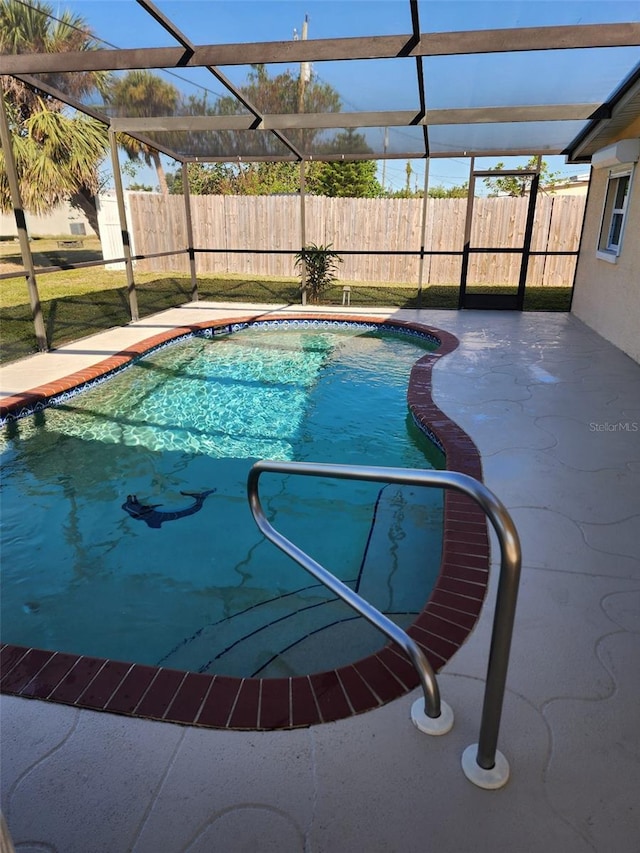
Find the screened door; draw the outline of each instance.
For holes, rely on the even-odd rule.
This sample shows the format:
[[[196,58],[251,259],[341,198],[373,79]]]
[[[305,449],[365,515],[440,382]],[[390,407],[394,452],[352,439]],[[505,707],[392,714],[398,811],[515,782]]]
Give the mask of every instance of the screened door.
[[[459,304],[459,308],[522,310],[523,306],[539,178],[539,169],[526,170],[475,170],[472,163],[469,185],[469,195],[466,218]],[[499,179],[514,178],[524,191],[522,195],[487,198],[478,192],[481,188],[477,181],[484,178]]]

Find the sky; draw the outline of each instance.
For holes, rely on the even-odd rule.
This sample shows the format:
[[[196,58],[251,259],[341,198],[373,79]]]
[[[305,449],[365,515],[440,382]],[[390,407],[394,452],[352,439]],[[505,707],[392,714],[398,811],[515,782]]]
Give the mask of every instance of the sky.
[[[640,60],[640,48],[618,48],[575,52],[543,51],[506,58],[502,55],[425,58],[427,108],[514,105],[520,103],[592,102],[605,99]],[[411,29],[408,0],[156,0],[156,4],[194,44],[235,43],[293,39],[307,15],[309,39],[408,33]],[[509,27],[588,24],[640,21],[640,0],[430,0],[419,0],[420,30],[434,32]],[[375,62],[315,63],[313,75],[340,91],[345,110],[411,109],[416,106],[415,72],[407,62],[384,60]],[[176,46],[170,35],[133,0],[48,0],[56,15],[66,8],[83,17],[102,40],[117,48]],[[466,158],[430,160],[429,184],[447,187],[462,184],[468,178],[469,162]],[[205,86],[211,99],[224,94],[223,86],[205,70],[186,69],[172,72],[170,80],[188,95]],[[404,188],[407,177],[405,160],[388,160],[384,169],[385,186],[390,189]],[[585,173],[585,166],[565,164],[564,157],[549,156],[547,160],[550,170],[567,176]],[[418,159],[411,161],[411,188],[424,186],[424,164]],[[221,69],[236,85],[242,85],[249,69],[244,65]],[[136,180],[154,183],[153,175],[141,169]],[[396,130],[396,144],[402,145],[401,129]],[[481,166],[493,165],[495,160],[483,160]]]

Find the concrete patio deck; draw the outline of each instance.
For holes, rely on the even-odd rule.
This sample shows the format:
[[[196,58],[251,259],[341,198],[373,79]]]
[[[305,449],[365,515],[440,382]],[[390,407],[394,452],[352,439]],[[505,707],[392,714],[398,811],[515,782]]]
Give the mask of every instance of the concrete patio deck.
[[[439,406],[472,436],[482,455],[485,483],[504,501],[521,533],[523,570],[499,746],[510,762],[512,776],[504,789],[490,792],[473,787],[459,768],[463,749],[477,741],[498,571],[494,571],[482,615],[471,637],[438,675],[441,692],[456,714],[453,731],[438,739],[419,734],[408,715],[417,692],[370,712],[335,723],[282,732],[228,732],[134,719],[9,696],[2,696],[2,810],[19,853],[204,853],[210,851],[263,851],[323,853],[408,853],[477,851],[637,853],[640,845],[640,533],[640,366],[570,315],[499,312],[370,311],[366,314],[417,319],[457,335],[461,346],[434,369],[434,397]],[[168,327],[247,312],[248,306],[189,305],[0,369],[0,396],[9,396],[73,372]]]

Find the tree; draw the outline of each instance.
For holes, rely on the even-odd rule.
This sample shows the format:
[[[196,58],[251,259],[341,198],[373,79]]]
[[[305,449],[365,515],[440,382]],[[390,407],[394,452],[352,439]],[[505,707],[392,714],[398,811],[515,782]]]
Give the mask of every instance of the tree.
[[[307,181],[310,193],[335,197],[380,197],[384,192],[377,178],[377,163],[373,160],[348,160],[349,154],[373,153],[364,136],[351,129],[338,132],[330,141],[318,145],[321,153],[339,153],[348,159],[317,162],[315,170],[311,171]]]
[[[59,112],[46,109],[43,105],[24,120],[20,120],[20,110],[8,102],[7,110],[21,195],[25,208],[37,214],[44,213],[83,188],[93,193],[97,191],[99,180],[96,164],[104,157],[107,146],[107,139],[103,125],[93,119],[81,117],[71,118]],[[12,206],[4,154],[0,152],[0,204],[3,210],[9,210]]]
[[[227,164],[215,164],[189,163],[187,167],[190,192],[195,195],[216,194],[222,194],[227,184],[230,168]],[[167,173],[167,182],[170,194],[184,194],[182,169],[178,169],[175,173]]]
[[[138,173],[142,165],[139,161],[126,160],[121,166],[121,171],[123,179],[126,177],[127,181],[126,189],[133,191],[137,191],[154,192],[153,187],[149,185],[140,183],[137,179]]]
[[[412,198],[420,199],[424,197],[424,191],[421,189],[409,190],[405,188],[399,190],[387,191],[384,197],[397,199]]]
[[[446,187],[439,185],[429,188],[428,193],[428,197],[433,198],[467,198],[468,194],[468,183],[466,180],[463,184],[451,187]]]
[[[263,114],[289,114],[299,112],[301,105],[305,112],[339,112],[341,105],[340,95],[328,84],[320,83],[312,76],[305,85],[301,95],[299,78],[288,71],[270,77],[264,65],[253,65],[245,84],[239,87],[239,94]],[[247,131],[215,130],[194,134],[187,132],[183,136],[184,149],[194,156],[218,156],[231,158],[248,154],[256,156],[274,156],[291,155],[291,150],[272,132],[250,133],[251,151],[247,150]],[[213,105],[208,103],[206,97],[190,96],[181,107],[183,114],[226,116],[236,115],[247,110],[234,95],[219,98]],[[285,135],[297,149],[309,153],[317,153],[313,147],[318,136],[323,132],[319,128],[289,129]]]
[[[245,164],[216,164],[188,163],[188,171],[190,192],[195,195],[212,194],[260,195],[266,194],[294,193],[299,191],[299,164],[295,162],[284,162],[270,163],[261,162]],[[167,176],[170,192],[179,194],[183,193],[182,170]]]
[[[132,183],[126,188],[130,191],[145,192],[153,192],[153,187],[150,185],[138,183]]]
[[[192,194],[230,194],[243,195],[292,194],[300,192],[299,162],[285,161],[281,162],[262,162],[242,164],[213,164],[189,163],[188,168],[190,190]],[[331,196],[364,197],[379,197],[383,192],[376,175],[377,167],[375,161],[368,160],[346,161],[315,161],[305,162],[306,191],[310,194]],[[318,149],[325,153],[371,151],[362,135],[349,130],[340,132],[330,141],[318,144]],[[182,174],[180,170],[167,178],[171,193],[183,193]]]
[[[262,162],[247,164],[238,168],[238,179],[237,183],[238,193],[252,195],[279,194],[293,194],[299,192],[300,184],[300,167],[298,162]]]
[[[238,87],[242,96],[264,114],[289,114],[299,112],[339,112],[341,105],[340,95],[329,84],[321,83],[313,76],[301,87],[300,78],[287,71],[271,77],[263,65],[254,65],[244,86]],[[299,163],[292,161],[214,165],[189,164],[190,192],[251,195],[281,193],[297,193],[299,189]],[[326,162],[315,160],[305,163],[307,193],[337,196],[379,196],[383,191],[376,177],[375,161],[336,161]],[[372,153],[363,135],[351,129],[339,132],[327,139],[322,128],[288,129],[285,135],[300,152],[320,157],[324,154]],[[207,131],[196,136],[187,132],[181,139],[184,149],[194,156],[241,156],[247,154],[247,134],[243,131]],[[190,96],[178,109],[184,114],[215,115],[238,115],[240,104],[234,96],[225,96],[210,106],[205,97]],[[251,156],[276,156],[290,153],[281,140],[271,133],[251,133]],[[182,176],[176,173],[170,180],[172,192],[182,192]]]
[[[263,114],[279,114],[339,112],[342,105],[339,93],[329,84],[319,82],[313,73],[301,91],[299,76],[295,76],[288,70],[271,78],[264,65],[253,65],[245,85],[239,87],[239,92]],[[312,152],[314,143],[322,131],[316,128],[287,130],[286,136],[298,149],[307,153]],[[270,153],[289,153],[284,144],[271,134],[262,134],[253,136],[253,143],[256,147],[253,154]],[[212,115],[233,115],[238,113],[239,107],[238,100],[233,96],[228,96],[219,99],[211,110]],[[226,132],[223,137],[227,142],[235,137],[234,132]],[[242,153],[234,148],[232,153]]]
[[[154,73],[144,70],[135,70],[114,81],[107,94],[107,101],[117,115],[131,117],[175,116],[180,100],[180,94],[176,88]],[[169,194],[165,173],[157,150],[126,134],[120,134],[118,140],[131,160],[142,158],[148,166],[154,164],[161,192],[165,195]]]
[[[530,190],[532,179],[532,175],[512,176],[507,176],[492,178],[484,178],[484,182],[490,191],[489,196],[506,195],[515,197],[526,196]],[[549,172],[547,161],[541,161],[540,168],[540,185],[545,187],[546,191],[553,192],[553,187],[559,176],[559,172]],[[517,171],[532,170],[537,169],[537,157],[533,155],[524,166],[518,166]],[[497,171],[505,168],[504,162],[499,162],[489,171]]]
[[[2,95],[6,104],[22,196],[26,208],[37,213],[44,212],[66,198],[85,212],[93,228],[99,233],[94,196],[99,184],[98,166],[105,154],[108,142],[106,128],[94,119],[83,116],[71,117],[61,102],[45,92],[5,75],[2,79]],[[53,52],[92,50],[98,45],[90,29],[81,17],[65,11],[53,20],[53,8],[48,4],[36,1],[29,5],[13,0],[0,0],[0,53]],[[42,74],[42,80],[81,100],[97,90],[104,93],[110,76],[102,72],[78,72],[64,75]],[[0,175],[0,206],[6,210],[12,207],[3,159],[3,169]]]
[[[52,5],[34,0],[28,5],[17,0],[0,0],[0,54],[39,53],[52,53],[95,50],[98,46],[95,36],[82,17],[65,10],[54,19]],[[109,85],[110,73],[89,71],[68,73],[43,73],[38,76],[43,82],[81,100],[97,90],[103,95]],[[15,78],[7,76],[2,80],[9,102],[19,108],[22,119],[26,119],[44,103],[47,109],[62,110],[62,104],[44,91],[34,88]]]
[[[375,161],[365,160],[357,161],[331,161],[319,163],[319,167],[316,176],[310,180],[310,190],[312,194],[336,197],[354,197],[367,198],[380,197],[382,193],[382,188],[377,178],[377,166]]]

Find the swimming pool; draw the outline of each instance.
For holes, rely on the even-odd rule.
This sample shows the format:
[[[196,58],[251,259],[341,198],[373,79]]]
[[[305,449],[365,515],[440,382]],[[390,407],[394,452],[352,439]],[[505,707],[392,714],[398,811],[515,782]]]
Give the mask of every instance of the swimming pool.
[[[74,605],[59,622],[64,623],[73,612],[72,618],[88,627],[94,626],[96,634],[104,634],[112,620],[100,616],[116,603],[122,629],[109,632],[113,650],[101,651],[90,649],[75,651],[87,660],[94,655],[130,661],[131,656],[121,651],[122,634],[130,634],[133,626],[143,625],[136,642],[143,654],[149,653],[147,645],[153,632],[148,623],[148,607],[144,607],[149,581],[160,575],[169,580],[164,596],[168,605],[163,623],[165,650],[163,657],[158,660],[157,649],[143,662],[161,664],[165,673],[175,668],[217,673],[216,682],[220,689],[226,684],[219,678],[232,657],[246,667],[246,645],[237,639],[260,633],[263,658],[249,662],[250,670],[226,672],[250,677],[242,684],[250,684],[252,676],[272,676],[263,685],[277,685],[283,675],[290,681],[290,692],[297,680],[296,653],[281,662],[282,668],[273,668],[274,661],[281,657],[283,646],[294,649],[308,672],[318,668],[326,670],[348,666],[358,657],[369,655],[383,644],[373,631],[372,645],[368,648],[353,630],[353,614],[330,613],[338,603],[330,602],[301,575],[297,566],[279,566],[270,581],[264,580],[258,603],[253,600],[247,605],[243,596],[256,581],[247,582],[249,563],[240,561],[233,564],[241,583],[226,584],[216,577],[217,587],[213,587],[212,575],[217,575],[216,560],[228,552],[236,538],[233,512],[247,514],[245,482],[254,447],[259,443],[262,455],[277,458],[304,458],[322,461],[317,445],[310,441],[310,436],[331,448],[331,461],[364,462],[368,464],[399,464],[418,467],[425,462],[425,447],[434,447],[415,426],[413,418],[426,427],[425,384],[415,380],[409,393],[417,396],[412,405],[413,419],[406,416],[406,387],[411,366],[420,352],[413,351],[410,358],[399,359],[402,366],[392,384],[402,391],[399,396],[401,416],[391,431],[391,445],[397,445],[399,428],[409,439],[401,460],[388,456],[389,422],[393,420],[391,403],[385,399],[371,407],[365,405],[359,413],[354,433],[345,432],[346,412],[345,399],[355,397],[358,383],[343,375],[339,357],[341,348],[350,363],[360,362],[364,384],[376,384],[374,366],[382,362],[386,380],[394,375],[386,355],[389,341],[371,335],[370,329],[359,325],[355,334],[353,328],[341,336],[340,345],[327,345],[327,331],[321,323],[306,340],[307,351],[300,362],[300,348],[291,346],[291,329],[277,333],[287,336],[286,347],[282,340],[275,345],[259,348],[258,373],[268,380],[269,392],[281,401],[273,407],[279,415],[277,428],[267,427],[258,415],[263,408],[255,396],[257,385],[248,364],[256,355],[239,358],[235,344],[245,335],[235,335],[239,329],[228,327],[212,340],[204,337],[183,348],[180,367],[175,369],[165,360],[166,350],[141,363],[141,370],[132,368],[122,375],[121,387],[114,381],[93,392],[65,401],[65,407],[75,409],[76,416],[72,423],[65,412],[65,428],[56,423],[57,411],[47,409],[39,424],[21,421],[11,427],[9,456],[19,457],[19,445],[41,440],[35,459],[21,485],[31,500],[21,502],[28,507],[26,527],[21,534],[10,537],[22,555],[22,578],[39,574],[45,590],[53,582],[46,569],[58,550],[49,534],[37,539],[37,524],[32,523],[42,504],[51,503],[46,513],[62,533],[58,539],[73,551],[73,560],[66,560],[67,584],[64,595],[57,593],[58,598],[69,599],[69,588],[73,590]],[[415,495],[388,494],[376,487],[376,494],[359,494],[362,484],[355,486],[353,494],[336,493],[336,483],[326,483],[322,488],[287,484],[288,494],[283,493],[283,484],[274,481],[271,494],[266,493],[277,519],[290,519],[291,530],[283,529],[335,572],[335,552],[339,553],[343,579],[356,583],[381,570],[366,564],[363,555],[380,553],[380,543],[386,543],[388,554],[390,540],[394,548],[412,542],[412,551],[416,546],[415,536],[424,537],[424,525],[410,522],[408,509],[416,499]],[[227,347],[235,353],[220,360],[227,371],[221,384],[225,393],[234,382],[244,383],[245,405],[232,442],[210,417],[212,409],[225,411],[222,401],[206,395],[211,387],[193,391],[198,417],[191,423],[184,406],[176,406],[174,396],[166,384],[167,377],[177,372],[189,382],[197,376],[201,359],[208,360],[212,351],[223,353]],[[158,528],[150,528],[143,520],[131,518],[122,509],[123,489],[148,503],[163,503],[161,510],[178,509],[192,500],[179,495],[180,491],[203,491],[212,487],[218,490],[205,499],[199,511],[192,516],[172,520]],[[314,664],[307,638],[319,632],[326,638],[327,618],[312,621],[322,613],[331,615],[330,622],[341,626],[340,642],[333,644],[340,653],[349,645],[348,659],[320,659]],[[387,607],[407,623],[423,608],[428,589],[419,591],[420,601],[406,602],[402,592],[385,590]],[[22,581],[20,590],[25,623],[44,623],[42,598],[47,608],[56,591],[44,596],[31,595]],[[138,415],[120,423],[107,415],[114,410],[114,394],[139,400]],[[126,549],[131,569],[124,571],[112,562],[117,548],[107,533],[111,525],[127,543]],[[64,649],[64,645],[55,639],[50,626],[35,639],[10,639],[27,647]],[[295,616],[302,612],[313,617],[302,642],[299,633],[288,629],[294,621],[291,616],[291,605],[295,598]],[[194,605],[186,604],[185,588],[190,585],[195,568],[204,570],[205,584],[194,597]],[[328,399],[338,415],[338,426],[317,420],[317,411],[325,408]],[[316,380],[319,374],[331,372],[337,368],[335,387],[328,391]],[[249,547],[250,555],[262,566],[267,543],[256,542]],[[36,558],[30,570],[24,572],[24,557],[30,540]],[[411,371],[412,377],[425,371],[435,356],[425,356]],[[52,442],[56,450],[57,464],[43,462],[47,455],[41,451]],[[223,635],[224,655],[211,655],[212,641]],[[54,481],[34,489],[34,482],[43,472],[44,468],[49,478],[54,471]],[[157,427],[153,429],[139,422],[140,406]],[[103,505],[99,511],[83,512],[96,497],[96,491]],[[282,375],[282,363],[288,359],[296,380],[292,385],[289,374]],[[355,508],[354,524],[344,525],[346,507]],[[87,411],[79,404],[81,399],[87,399],[93,412],[89,428]],[[310,390],[319,406],[300,403]],[[198,648],[196,664],[185,661],[184,655]],[[106,582],[117,581],[117,596],[107,592]],[[218,443],[218,457],[211,457],[208,442]],[[162,382],[149,385],[146,378],[150,375],[162,377]],[[306,519],[301,516],[300,507],[310,507],[314,510]],[[434,508],[426,502],[418,515],[424,516]],[[205,522],[204,535],[194,534],[199,528],[190,525]],[[405,589],[411,589],[419,580],[415,572]],[[198,598],[207,600],[203,621]],[[396,343],[405,354],[412,349],[404,342]],[[383,358],[374,358],[375,350],[385,346]],[[360,528],[357,535],[344,533],[354,525]],[[349,349],[355,340],[361,349],[359,354]],[[108,473],[100,479],[95,473],[95,467]],[[374,702],[380,701],[380,686],[372,697]],[[58,652],[58,664],[67,659],[64,652]],[[383,413],[382,426],[376,424],[376,415]],[[232,516],[226,514],[225,502],[233,508]],[[161,465],[151,464],[158,456],[165,460]],[[265,337],[263,328],[249,333]],[[242,460],[242,475],[234,471]],[[271,616],[265,622],[264,615],[272,607]],[[242,624],[240,633],[229,628]],[[82,483],[81,496],[77,492],[78,480]],[[388,537],[394,529],[398,535],[392,540]],[[185,623],[192,627],[190,633],[183,630]],[[288,704],[291,710],[293,700],[291,691]],[[199,450],[204,436],[205,452]],[[230,475],[228,479],[220,475],[223,470]],[[398,575],[405,571],[400,561]],[[438,550],[435,575],[440,563]],[[210,595],[213,588],[224,592]],[[278,639],[274,647],[272,637],[277,635]],[[436,420],[436,431],[443,432]],[[239,363],[244,364],[241,371],[236,370]],[[92,551],[96,546],[99,552],[97,557]],[[224,660],[230,650],[235,650],[231,656]],[[240,590],[240,608],[236,603]],[[404,678],[405,686],[413,679]],[[459,446],[448,456],[455,456]],[[162,393],[150,389],[161,387]],[[305,391],[298,400],[300,388]],[[86,453],[88,442],[92,453]],[[349,550],[352,541],[359,542]],[[388,661],[384,671],[390,672]],[[206,328],[203,335],[212,333]],[[266,624],[272,639],[265,631]]]

